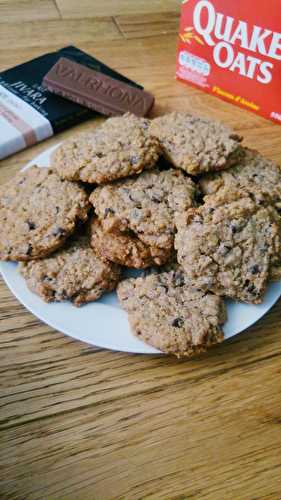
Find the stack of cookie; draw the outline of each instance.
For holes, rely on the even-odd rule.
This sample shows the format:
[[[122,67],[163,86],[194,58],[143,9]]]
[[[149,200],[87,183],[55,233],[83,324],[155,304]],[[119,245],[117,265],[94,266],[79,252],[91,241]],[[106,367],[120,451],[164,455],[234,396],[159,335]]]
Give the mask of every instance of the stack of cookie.
[[[51,169],[40,169],[35,166],[21,173],[0,190],[0,218],[3,226],[0,244],[0,259],[21,261],[20,270],[31,290],[47,301],[70,299],[76,306],[97,299],[105,292],[117,288],[118,297],[128,316],[133,332],[141,339],[165,352],[188,356],[200,352],[223,340],[222,328],[226,315],[223,296],[255,304],[261,302],[269,279],[281,279],[280,244],[281,168],[257,153],[241,146],[242,138],[221,124],[185,113],[171,113],[151,121],[128,114],[109,119],[91,133],[83,134],[59,146],[53,155]],[[122,266],[148,270],[140,276],[120,281]]]

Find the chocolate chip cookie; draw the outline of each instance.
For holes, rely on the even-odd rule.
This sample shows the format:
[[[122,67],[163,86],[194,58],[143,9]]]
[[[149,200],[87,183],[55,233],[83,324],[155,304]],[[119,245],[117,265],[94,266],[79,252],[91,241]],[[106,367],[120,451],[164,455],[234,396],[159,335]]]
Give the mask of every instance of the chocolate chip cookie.
[[[98,219],[94,218],[91,225],[91,245],[95,252],[101,257],[113,262],[118,263],[124,266],[141,269],[156,265],[159,266],[164,264],[171,256],[171,252],[163,248],[152,247],[142,242],[134,233],[117,231],[113,232],[106,232],[102,227]]]
[[[271,209],[259,205],[249,197],[241,197],[241,192],[233,191],[230,200],[230,192],[222,189],[218,194],[209,197],[204,205],[196,209],[190,209],[185,213],[180,213],[176,218],[178,231],[175,241],[175,246],[178,251],[178,261],[183,267],[188,277],[195,286],[203,290],[210,290],[215,293],[250,303],[259,303],[262,299],[268,278],[271,261],[280,250],[279,227],[271,213]]]
[[[209,120],[205,118],[194,116],[188,113],[174,112],[155,119],[151,122],[150,130],[152,134],[159,139],[164,155],[176,168],[181,168],[191,175],[195,175],[211,171],[224,169],[235,163],[242,153],[240,143],[242,138],[229,128],[218,122]]]
[[[31,291],[37,294],[46,302],[70,300],[77,306],[81,305],[88,302],[97,300],[106,292],[113,290],[116,286],[120,278],[120,267],[101,258],[96,255],[91,247],[87,236],[81,236],[77,237],[73,237],[67,242],[65,247],[56,251],[52,256],[42,259],[36,261],[32,261],[20,264],[20,272],[26,280],[27,284]]]
[[[50,169],[33,166],[27,170],[19,173],[11,181],[0,187],[0,222],[1,226],[0,245],[0,260],[15,260],[24,261],[43,257],[51,253],[61,246],[65,240],[74,230],[79,221],[85,221],[90,206],[86,192],[78,184],[61,180],[55,171]]]
[[[179,269],[168,272],[156,273],[135,279],[129,279],[121,282],[117,288],[117,294],[123,308],[127,311],[130,324],[134,333],[138,338],[164,352],[174,354],[178,356],[191,356],[205,351],[214,344],[222,342],[223,336],[222,326],[226,319],[226,310],[222,299],[215,295],[201,291],[191,286],[183,272]]]
[[[281,280],[281,222],[280,211],[276,210],[275,206],[267,205],[267,210],[270,211],[271,216],[277,225],[279,229],[278,237],[274,239],[274,252],[271,261],[269,272],[269,281],[277,281]]]
[[[174,215],[177,202],[174,195],[175,191],[181,191],[186,208],[193,206],[197,189],[194,183],[179,170],[172,169],[161,171],[155,170],[143,173],[137,177],[125,180],[109,185],[99,187],[91,194],[90,199],[103,229],[107,232],[126,232],[130,231],[145,244],[156,249],[162,249],[170,255],[173,249],[175,229]]]
[[[272,161],[264,157],[256,151],[251,149],[245,148],[245,154],[236,165],[224,171],[210,174],[201,178],[200,185],[203,193],[209,195],[218,192],[221,188],[240,189],[253,197],[259,202],[267,204],[273,204],[277,210],[281,213],[281,167]]]
[[[60,176],[65,179],[90,183],[101,184],[131,175],[139,173],[143,170],[152,168],[158,160],[160,149],[158,140],[149,133],[149,120],[127,113],[123,116],[107,119],[102,126],[89,133],[82,134],[76,138],[65,142],[55,150],[52,160],[55,167]]]

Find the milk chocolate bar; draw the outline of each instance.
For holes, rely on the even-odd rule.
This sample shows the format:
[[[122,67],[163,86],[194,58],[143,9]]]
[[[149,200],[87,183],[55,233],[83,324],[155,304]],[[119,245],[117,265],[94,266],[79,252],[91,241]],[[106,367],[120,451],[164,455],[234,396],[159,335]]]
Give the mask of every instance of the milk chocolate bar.
[[[128,111],[139,116],[145,116],[153,106],[154,98],[150,93],[131,86],[121,81],[115,79],[63,57],[54,66],[43,79],[43,85],[50,91],[55,93],[83,106],[109,116],[116,116]]]
[[[10,69],[0,72],[0,160],[29,146],[45,139],[69,127],[95,116],[94,112],[77,103],[72,102],[50,92],[42,86],[42,79],[61,57],[66,57],[72,61],[80,63],[117,80],[122,80],[128,85],[141,89],[142,87],[107,66],[98,60],[75,47],[69,46],[55,52],[48,53]]]

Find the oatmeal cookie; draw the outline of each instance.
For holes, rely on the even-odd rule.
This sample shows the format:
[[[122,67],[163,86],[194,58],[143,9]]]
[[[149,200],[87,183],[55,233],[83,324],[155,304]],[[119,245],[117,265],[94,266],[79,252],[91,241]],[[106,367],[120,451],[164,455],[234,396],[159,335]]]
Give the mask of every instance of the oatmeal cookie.
[[[165,249],[169,254],[173,248],[175,228],[174,215],[177,203],[176,193],[180,192],[186,208],[193,206],[197,189],[194,183],[180,171],[173,169],[160,171],[156,170],[142,173],[140,176],[97,188],[90,197],[90,201],[93,205],[99,220],[104,230],[108,232],[126,232],[130,230],[144,243],[154,248]]]
[[[225,171],[209,174],[200,179],[200,184],[203,194],[207,195],[216,194],[221,188],[232,190],[237,189],[251,196],[258,202],[274,205],[281,215],[281,167],[272,161],[264,157],[256,151],[246,148],[244,148],[245,154],[236,165],[231,167]]]
[[[279,228],[270,208],[260,206],[247,196],[241,198],[241,193],[233,191],[231,201],[229,199],[229,191],[221,191],[215,196],[207,197],[207,202],[202,206],[196,209],[190,209],[185,213],[180,213],[176,218],[178,232],[176,236],[175,245],[178,252],[178,261],[183,267],[188,277],[195,286],[203,290],[210,290],[215,293],[250,303],[257,303],[261,302],[265,289],[271,263],[280,249]]]
[[[24,261],[43,257],[51,253],[61,246],[65,240],[74,230],[79,221],[85,221],[90,207],[87,194],[78,184],[61,180],[55,171],[50,169],[33,166],[31,168],[19,173],[11,180],[0,188],[0,222],[1,226],[0,245],[0,260],[15,260]]]
[[[101,184],[131,175],[139,173],[143,170],[152,168],[158,160],[160,149],[158,140],[149,133],[149,120],[127,113],[123,116],[110,118],[105,121],[103,125],[96,129],[91,133],[80,134],[77,138],[65,142],[54,151],[52,161],[59,175],[64,179],[79,181],[90,183]]]
[[[242,150],[240,144],[242,138],[229,128],[222,124],[202,117],[194,116],[188,113],[178,112],[173,112],[155,119],[151,123],[150,130],[152,134],[159,139],[164,155],[176,168],[181,168],[191,175],[196,175],[207,172],[224,169],[235,163],[240,156]]]
[[[120,267],[101,258],[96,255],[90,246],[88,236],[73,237],[67,242],[65,247],[56,251],[53,255],[40,260],[23,263],[19,265],[21,273],[26,280],[27,284],[31,291],[37,294],[46,302],[70,300],[77,306],[81,305],[88,302],[97,300],[106,292],[113,290],[116,286],[120,278]]]
[[[215,295],[201,291],[191,286],[183,272],[178,269],[168,272],[151,274],[147,276],[123,281],[117,286],[117,294],[123,308],[127,311],[130,324],[133,331],[138,338],[164,352],[174,354],[178,356],[191,356],[205,351],[214,344],[222,342],[223,336],[222,326],[226,319],[226,310],[222,299]]]

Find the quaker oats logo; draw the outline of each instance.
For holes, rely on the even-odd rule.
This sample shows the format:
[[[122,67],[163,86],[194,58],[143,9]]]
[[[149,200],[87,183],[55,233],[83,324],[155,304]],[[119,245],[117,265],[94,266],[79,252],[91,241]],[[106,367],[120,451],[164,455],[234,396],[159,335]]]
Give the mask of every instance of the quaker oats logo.
[[[186,28],[185,33],[180,38],[189,45],[193,39],[202,44],[210,47],[213,59],[216,65],[222,68],[237,73],[246,78],[253,79],[263,84],[271,83],[274,66],[274,60],[281,61],[281,33],[273,31],[262,26],[254,25],[248,23],[244,20],[227,15],[221,12],[217,12],[215,7],[210,0],[201,0],[196,3],[193,13],[193,24],[194,28]]]
[[[200,36],[194,31],[194,27],[190,26],[192,27],[187,27],[184,29],[184,33],[180,34],[180,38],[184,43],[191,44],[193,40],[200,44],[200,45],[204,45],[204,42]]]

